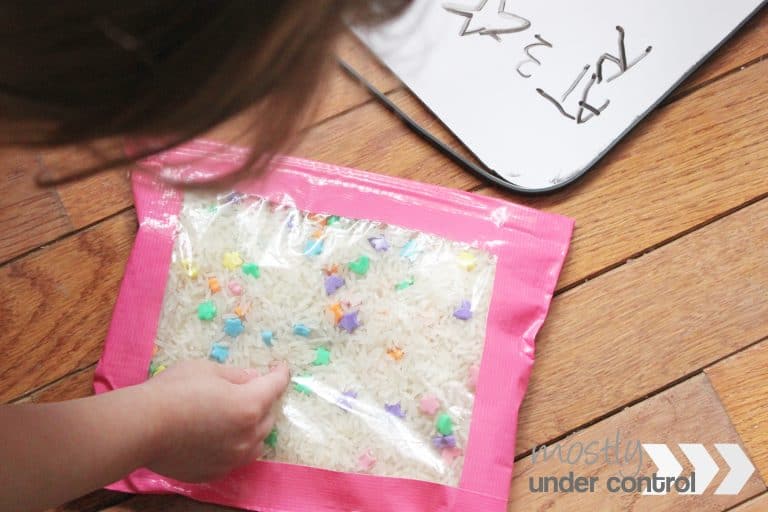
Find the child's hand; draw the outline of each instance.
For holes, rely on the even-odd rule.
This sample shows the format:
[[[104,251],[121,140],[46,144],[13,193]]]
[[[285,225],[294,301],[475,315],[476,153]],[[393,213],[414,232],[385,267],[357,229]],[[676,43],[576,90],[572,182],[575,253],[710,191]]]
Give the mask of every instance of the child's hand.
[[[166,476],[188,482],[207,481],[223,475],[235,468],[253,461],[263,452],[263,441],[273,428],[274,420],[273,406],[288,385],[290,377],[286,366],[281,364],[262,377],[254,371],[199,360],[180,363],[159,374],[143,385],[158,410],[159,424],[158,435],[149,469]]]

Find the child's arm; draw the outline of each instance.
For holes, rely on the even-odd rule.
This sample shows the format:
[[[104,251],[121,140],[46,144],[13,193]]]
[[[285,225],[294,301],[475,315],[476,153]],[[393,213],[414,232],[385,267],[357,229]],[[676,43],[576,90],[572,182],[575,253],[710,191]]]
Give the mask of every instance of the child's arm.
[[[167,476],[186,481],[208,480],[253,460],[260,455],[264,439],[274,423],[271,407],[287,386],[289,379],[287,367],[281,366],[261,378],[249,371],[202,361],[191,361],[172,367],[143,384],[91,397],[59,403],[6,405],[0,407],[0,510],[37,510],[57,504],[118,480],[136,468],[147,467]]]

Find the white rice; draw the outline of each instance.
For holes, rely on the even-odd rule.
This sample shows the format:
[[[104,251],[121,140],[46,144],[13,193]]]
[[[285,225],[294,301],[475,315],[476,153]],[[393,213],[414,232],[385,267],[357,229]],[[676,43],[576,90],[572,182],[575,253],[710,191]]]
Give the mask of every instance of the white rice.
[[[265,458],[335,470],[418,479],[458,486],[463,460],[461,455],[447,462],[430,441],[436,434],[435,418],[419,411],[419,399],[428,392],[439,399],[442,411],[452,418],[458,448],[466,447],[474,394],[468,386],[469,369],[480,362],[496,263],[495,257],[469,245],[379,222],[343,218],[323,229],[323,252],[315,257],[304,254],[306,242],[323,227],[323,221],[286,205],[273,205],[255,197],[226,198],[186,193],[156,341],[158,348],[152,366],[193,358],[208,358],[214,341],[230,345],[228,364],[266,370],[271,361],[288,360],[293,375],[313,391],[307,396],[291,386],[282,400],[275,447],[267,450]],[[347,312],[359,310],[360,327],[350,334],[336,326],[328,307],[339,300]],[[238,306],[250,306],[244,318],[245,331],[234,339],[224,335],[224,318]],[[245,262],[257,262],[262,274],[256,279],[239,268],[229,271],[221,264],[224,253],[237,252]],[[329,297],[324,287],[325,269],[336,263],[346,284]],[[370,268],[364,277],[352,273],[346,265],[362,255],[370,257]],[[211,299],[219,312],[211,322],[198,319],[198,304]],[[471,301],[472,318],[465,321],[452,316],[463,299]],[[326,366],[313,366],[316,347],[328,348],[332,362]],[[401,248],[412,238],[419,249],[413,262],[401,256]],[[377,252],[368,241],[373,236],[384,236],[391,247],[385,252]],[[460,266],[460,254],[469,252],[477,261],[472,271]],[[399,403],[406,415],[404,420],[388,413],[383,405]],[[292,333],[295,323],[303,323],[313,330],[307,339]],[[370,469],[360,468],[359,457],[368,451],[376,462]],[[345,389],[359,393],[356,400],[347,398],[348,408],[337,405]],[[400,362],[389,356],[386,351],[396,345],[405,352]],[[262,341],[261,330],[272,330],[274,338],[271,349]],[[244,288],[240,297],[231,294],[227,284],[234,280]],[[215,275],[222,290],[211,294],[207,279]],[[191,279],[182,262],[197,266],[200,274]],[[394,286],[412,276],[414,285],[399,291]],[[299,377],[310,372],[310,380]]]

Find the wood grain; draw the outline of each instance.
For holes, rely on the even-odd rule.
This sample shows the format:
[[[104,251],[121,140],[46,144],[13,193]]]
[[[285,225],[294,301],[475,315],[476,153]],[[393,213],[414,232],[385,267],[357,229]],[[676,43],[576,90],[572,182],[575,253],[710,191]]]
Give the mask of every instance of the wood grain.
[[[768,482],[768,341],[764,341],[731,357],[707,369],[706,373],[724,405],[737,431],[743,440],[752,461],[762,476],[764,481]],[[765,292],[762,301],[766,300]]]
[[[560,445],[566,459],[569,449],[574,462],[581,447],[593,442],[593,452],[608,439],[614,441],[618,432],[621,442],[619,452],[626,462],[622,464],[616,462],[616,451],[612,448],[607,461],[605,452],[592,464],[587,464],[583,458],[573,465],[554,456],[545,461],[540,452],[535,461],[530,456],[517,462],[511,490],[509,511],[545,510],[550,511],[594,510],[605,511],[653,511],[658,512],[683,510],[718,511],[738,503],[765,490],[764,484],[755,473],[740,493],[734,496],[714,496],[714,491],[727,473],[727,466],[713,447],[713,443],[739,443],[740,439],[730,422],[727,414],[705,376],[700,374],[655,396],[593,425],[563,440]],[[631,475],[639,470],[640,475],[649,476],[656,471],[656,466],[644,451],[642,461],[636,451],[639,443],[666,443],[683,466],[683,475],[690,475],[692,468],[676,443],[702,443],[714,457],[721,470],[702,496],[684,496],[674,492],[663,496],[644,496],[637,493],[609,493],[606,487],[607,479],[618,474]],[[572,470],[575,476],[598,476],[594,493],[534,493],[529,490],[530,478],[534,479],[534,488],[538,488],[538,476],[565,476]]]
[[[706,62],[696,71],[675,91],[667,101],[674,101],[706,83],[716,79],[721,76],[768,55],[768,8],[764,7],[750,20]]]
[[[217,512],[234,511],[235,509],[196,502],[179,496],[137,496],[118,505],[104,509],[104,512],[130,512],[134,511],[151,512],[180,512],[184,511],[197,512]]]
[[[55,191],[39,189],[35,186],[33,178],[39,169],[39,161],[35,152],[21,151],[14,149],[0,152],[0,221],[0,263],[66,234],[72,227]]]
[[[764,493],[732,509],[731,508],[731,512],[765,512],[768,508],[768,493]]]
[[[480,193],[509,198],[539,208],[571,216],[576,219],[576,228],[569,257],[560,279],[560,287],[571,285],[666,241],[768,192],[768,174],[765,170],[765,162],[768,158],[768,118],[765,114],[768,109],[768,61],[764,61],[699,90],[680,101],[656,111],[625,139],[579,182],[559,193],[539,198],[518,198],[486,187]]]
[[[768,199],[741,210],[555,298],[548,318],[537,340],[536,362],[527,394],[519,415],[517,454],[573,430],[700,369],[768,335],[768,303],[765,299],[768,278]]]
[[[4,293],[4,299],[0,304],[0,315],[3,325],[3,336],[0,340],[0,350],[3,354],[3,364],[0,370],[0,402],[9,401],[28,391],[60,378],[73,371],[94,363],[100,354],[119,283],[136,228],[133,211],[129,211],[10,264],[0,270],[0,288]]]

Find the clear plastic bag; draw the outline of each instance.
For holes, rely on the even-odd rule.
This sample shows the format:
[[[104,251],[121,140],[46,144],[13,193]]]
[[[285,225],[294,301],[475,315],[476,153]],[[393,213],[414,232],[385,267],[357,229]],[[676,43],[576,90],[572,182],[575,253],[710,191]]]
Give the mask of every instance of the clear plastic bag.
[[[293,383],[282,399],[275,431],[267,438],[264,460],[217,484],[181,484],[142,469],[113,487],[122,490],[179,492],[203,500],[255,509],[304,510],[369,508],[366,493],[391,491],[386,499],[373,495],[378,510],[402,510],[406,500],[414,510],[504,510],[512,468],[516,419],[533,360],[533,339],[545,315],[570,239],[572,221],[491,199],[297,159],[281,159],[268,174],[236,186],[232,193],[179,192],[155,177],[219,175],[240,164],[241,150],[198,142],[148,161],[151,171],[134,174],[134,184],[140,227],[113,318],[105,352],[97,370],[96,389],[102,391],[142,381],[182,359],[199,358],[267,371],[273,361],[288,361]],[[347,493],[329,497],[330,487]],[[300,479],[303,491],[290,488]]]
[[[274,435],[264,458],[342,471],[414,478],[458,486],[474,396],[473,372],[479,368],[496,262],[495,256],[470,245],[384,223],[307,212],[244,194],[214,195],[186,194],[181,212],[156,343],[158,350],[152,361],[154,372],[179,360],[208,357],[219,362],[264,370],[276,360],[288,361],[294,384],[283,399]]]

